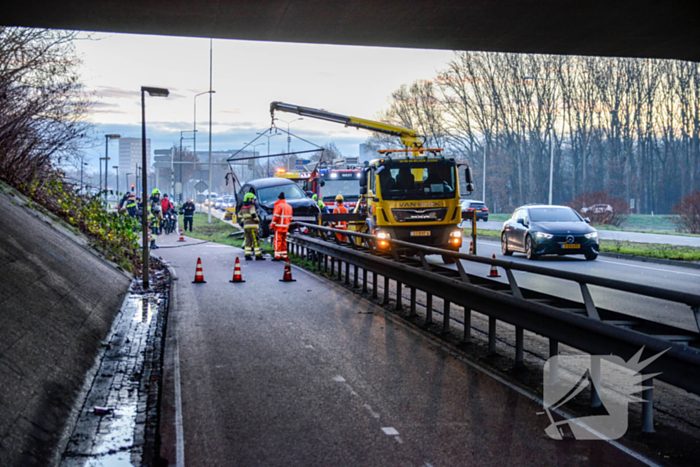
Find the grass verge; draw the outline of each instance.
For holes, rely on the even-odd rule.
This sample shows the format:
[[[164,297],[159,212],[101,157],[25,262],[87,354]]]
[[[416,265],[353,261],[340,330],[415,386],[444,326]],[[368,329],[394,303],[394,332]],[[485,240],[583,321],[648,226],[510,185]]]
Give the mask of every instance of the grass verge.
[[[642,243],[612,240],[600,240],[600,252],[615,253],[653,258],[683,261],[700,261],[700,248],[695,247]],[[496,240],[500,240],[500,231],[477,229],[477,234],[479,238],[486,238]],[[471,230],[467,229],[465,232],[465,240],[468,241]]]

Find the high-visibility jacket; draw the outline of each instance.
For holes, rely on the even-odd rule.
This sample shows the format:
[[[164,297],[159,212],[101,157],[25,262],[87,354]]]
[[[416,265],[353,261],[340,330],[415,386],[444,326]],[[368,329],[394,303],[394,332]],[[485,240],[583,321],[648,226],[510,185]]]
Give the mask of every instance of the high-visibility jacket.
[[[348,214],[348,209],[344,206],[346,205],[337,204],[335,210],[334,208],[333,214]],[[334,227],[340,229],[347,229],[348,223],[347,221],[340,221],[335,223],[334,222]]]
[[[274,203],[274,210],[272,220],[270,226],[271,230],[281,232],[287,232],[292,219],[293,209],[283,198]]]
[[[243,222],[244,229],[256,229],[259,227],[257,213],[254,204],[250,203],[244,203],[239,211],[239,215]]]

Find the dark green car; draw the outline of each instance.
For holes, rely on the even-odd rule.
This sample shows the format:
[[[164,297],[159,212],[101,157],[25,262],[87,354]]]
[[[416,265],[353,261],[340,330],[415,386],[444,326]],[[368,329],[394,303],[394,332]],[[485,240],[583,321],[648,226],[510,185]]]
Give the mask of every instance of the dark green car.
[[[587,260],[596,260],[599,249],[597,231],[588,224],[589,220],[583,218],[571,208],[564,206],[542,205],[525,205],[515,210],[512,216],[503,225],[501,236],[502,253],[509,256],[515,251],[526,253],[527,259],[536,260],[542,255],[551,254],[563,255],[580,254],[584,255]]]

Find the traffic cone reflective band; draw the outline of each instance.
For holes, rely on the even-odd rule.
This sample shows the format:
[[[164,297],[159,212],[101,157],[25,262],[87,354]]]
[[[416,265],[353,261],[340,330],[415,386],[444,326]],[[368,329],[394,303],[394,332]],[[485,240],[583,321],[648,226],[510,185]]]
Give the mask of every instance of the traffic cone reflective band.
[[[150,246],[151,240],[151,230],[149,227],[148,232],[148,242]]]
[[[473,243],[473,241],[470,241],[469,252],[469,254],[474,254]]]
[[[234,271],[232,280],[230,282],[234,283],[241,282],[245,282],[242,278],[240,263],[240,261],[238,257],[236,257]]]
[[[490,270],[490,271],[487,277],[501,277],[499,273],[498,274],[498,269],[496,265],[491,265]],[[495,256],[495,254],[493,254],[492,257],[492,259],[496,259]]]
[[[202,265],[201,258],[198,258],[195,276],[193,283],[206,283],[206,282],[203,277]]]
[[[283,278],[279,281],[286,282],[290,282],[297,281],[292,278],[291,267],[289,258],[286,259],[286,260]]]
[[[184,242],[185,240],[182,226],[180,229],[180,237],[178,241],[180,242]]]

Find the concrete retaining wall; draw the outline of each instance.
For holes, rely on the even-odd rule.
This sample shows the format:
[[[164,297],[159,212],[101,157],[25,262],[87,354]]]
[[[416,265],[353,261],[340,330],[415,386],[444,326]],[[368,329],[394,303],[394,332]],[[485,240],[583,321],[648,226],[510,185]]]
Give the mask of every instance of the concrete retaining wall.
[[[28,208],[20,196],[12,196],[6,186],[2,184],[0,196],[0,466],[52,465],[57,459],[57,449],[66,435],[68,421],[87,372],[91,367],[129,286],[130,278],[92,251],[83,237],[62,226],[57,220]]]

